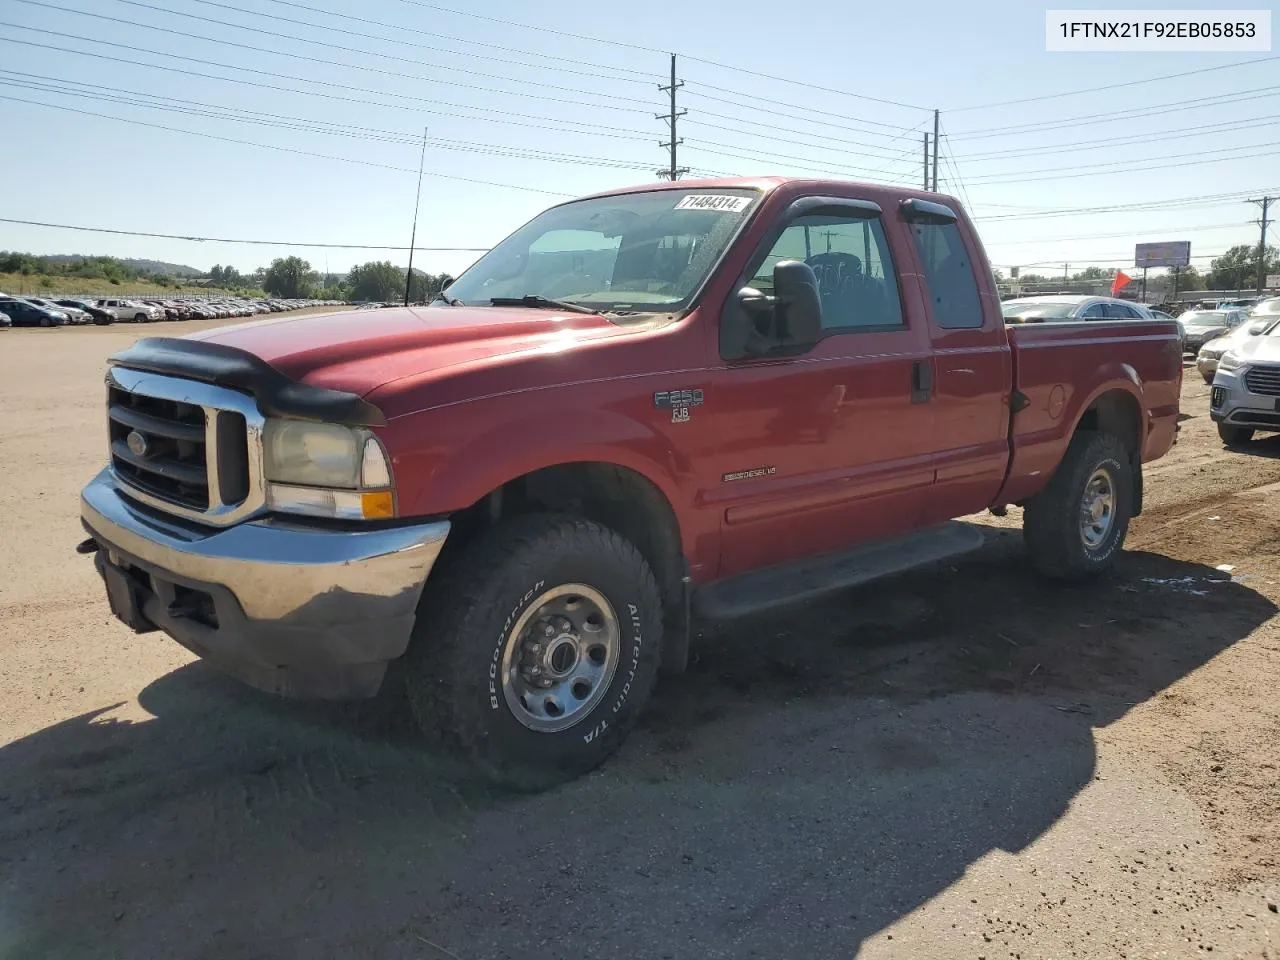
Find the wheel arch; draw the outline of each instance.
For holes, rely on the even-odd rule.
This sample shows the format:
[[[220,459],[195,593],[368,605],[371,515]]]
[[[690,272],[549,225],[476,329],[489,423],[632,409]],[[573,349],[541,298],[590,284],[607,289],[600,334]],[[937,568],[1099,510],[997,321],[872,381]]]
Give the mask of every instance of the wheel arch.
[[[446,564],[459,555],[485,530],[515,516],[538,512],[566,514],[591,520],[615,531],[633,544],[649,565],[660,587],[663,609],[662,665],[669,672],[682,672],[688,662],[690,577],[682,542],[681,524],[670,496],[654,478],[636,467],[609,460],[568,460],[527,469],[492,487],[463,509],[450,514],[453,526],[440,562]]]
[[[1127,378],[1100,388],[1083,407],[1070,434],[1072,438],[1083,431],[1112,434],[1120,440],[1129,452],[1132,477],[1132,492],[1131,517],[1139,516],[1143,510],[1144,492],[1142,468],[1142,452],[1145,441],[1146,421],[1136,374],[1131,371],[1132,379]]]

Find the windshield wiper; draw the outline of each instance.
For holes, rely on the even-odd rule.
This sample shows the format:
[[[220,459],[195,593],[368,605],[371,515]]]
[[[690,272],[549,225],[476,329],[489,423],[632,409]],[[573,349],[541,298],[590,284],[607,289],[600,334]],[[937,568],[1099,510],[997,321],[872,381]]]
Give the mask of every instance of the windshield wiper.
[[[518,298],[504,297],[492,298],[489,303],[493,306],[520,306],[547,309],[560,309],[579,313],[595,315],[599,312],[592,308],[570,301],[556,300],[533,294],[528,294]]]
[[[451,306],[465,306],[464,302],[460,299],[451,297],[444,292],[440,292],[435,295],[430,302],[442,301]]]

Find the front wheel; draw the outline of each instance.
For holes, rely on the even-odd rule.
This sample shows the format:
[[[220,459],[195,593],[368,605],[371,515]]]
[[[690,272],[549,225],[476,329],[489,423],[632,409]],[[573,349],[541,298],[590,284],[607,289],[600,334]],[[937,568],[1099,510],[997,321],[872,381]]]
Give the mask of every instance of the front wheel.
[[[1245,444],[1252,440],[1255,433],[1255,429],[1230,425],[1221,422],[1218,426],[1219,437],[1226,446],[1236,446]]]
[[[1132,512],[1134,485],[1132,457],[1124,444],[1114,435],[1082,431],[1075,435],[1049,484],[1025,506],[1023,533],[1033,563],[1042,574],[1058,579],[1078,580],[1107,571],[1123,544]]]
[[[135,322],[139,323],[148,322],[149,318],[146,314],[139,313],[134,316]]]
[[[428,585],[407,657],[406,688],[415,717],[426,734],[440,738],[492,780],[521,790],[543,789],[590,771],[614,753],[634,724],[654,685],[659,661],[662,615],[660,596],[651,568],[633,545],[609,528],[578,518],[535,514],[506,522],[489,530],[450,563],[439,582]]]

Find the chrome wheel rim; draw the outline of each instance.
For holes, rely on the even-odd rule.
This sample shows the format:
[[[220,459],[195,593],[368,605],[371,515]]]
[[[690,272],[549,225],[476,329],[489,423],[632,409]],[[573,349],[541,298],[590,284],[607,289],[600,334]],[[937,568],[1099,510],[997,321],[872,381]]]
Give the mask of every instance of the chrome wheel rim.
[[[586,718],[605,697],[621,654],[620,622],[612,606],[600,592],[583,584],[564,584],[543,592],[529,606],[505,637],[501,665],[502,689],[507,706],[522,725],[539,733],[555,733],[566,729]]]
[[[1091,550],[1099,547],[1105,542],[1114,525],[1116,500],[1115,485],[1110,471],[1104,467],[1099,467],[1092,475],[1086,484],[1080,506],[1080,534],[1085,547]]]

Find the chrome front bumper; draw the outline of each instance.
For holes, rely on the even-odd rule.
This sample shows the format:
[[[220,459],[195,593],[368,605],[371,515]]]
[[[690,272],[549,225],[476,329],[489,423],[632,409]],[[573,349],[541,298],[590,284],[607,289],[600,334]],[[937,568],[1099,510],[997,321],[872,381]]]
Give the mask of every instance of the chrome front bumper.
[[[1254,393],[1247,386],[1244,377],[1250,367],[1245,366],[1233,371],[1225,371],[1219,366],[1212,382],[1210,406],[1210,416],[1213,421],[1230,425],[1270,431],[1280,430],[1280,396]]]
[[[366,530],[336,529],[266,517],[217,530],[164,515],[136,503],[121,493],[106,468],[81,492],[82,523],[99,546],[97,563],[105,578],[125,574],[143,617],[188,648],[257,687],[285,695],[333,698],[370,696],[377,692],[387,665],[407,649],[421,592],[451,528],[447,521]]]

